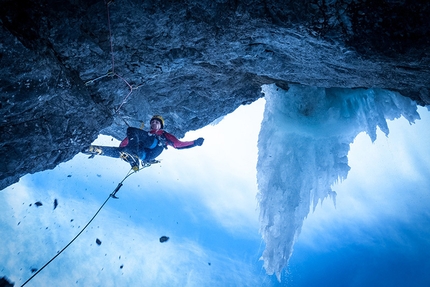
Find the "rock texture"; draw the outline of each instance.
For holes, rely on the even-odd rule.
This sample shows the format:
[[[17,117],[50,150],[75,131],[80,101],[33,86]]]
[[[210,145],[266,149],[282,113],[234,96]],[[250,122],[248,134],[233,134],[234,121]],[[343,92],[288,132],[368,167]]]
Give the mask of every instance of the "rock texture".
[[[124,135],[126,124],[138,126],[156,112],[165,116],[168,130],[180,136],[189,130],[200,128],[241,105],[249,103],[262,96],[260,85],[274,83],[287,90],[290,82],[322,87],[378,87],[397,91],[422,105],[430,104],[429,87],[430,78],[429,65],[430,23],[427,19],[430,9],[429,1],[394,0],[386,1],[360,0],[310,0],[274,1],[184,0],[180,1],[152,0],[70,0],[66,1],[52,0],[2,0],[0,10],[0,111],[2,118],[0,125],[0,146],[3,163],[0,168],[0,189],[18,180],[21,175],[55,167],[58,163],[70,159],[101,132],[120,138]]]

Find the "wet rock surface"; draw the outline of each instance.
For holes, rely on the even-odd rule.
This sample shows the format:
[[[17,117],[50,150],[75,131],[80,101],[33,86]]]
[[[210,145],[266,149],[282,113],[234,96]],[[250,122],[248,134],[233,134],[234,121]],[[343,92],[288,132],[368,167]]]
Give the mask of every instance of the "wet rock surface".
[[[376,87],[394,90],[423,104],[429,104],[430,24],[426,17],[430,11],[430,3],[426,1],[364,1],[360,0],[322,1],[315,0],[295,1],[230,1],[226,0],[178,1],[99,0],[39,1],[2,1],[0,3],[0,111],[2,118],[0,125],[0,149],[3,163],[0,167],[0,190],[16,181],[22,175],[52,168],[61,162],[69,160],[101,132],[120,138],[125,135],[126,124],[139,127],[142,121],[146,123],[152,114],[162,114],[166,120],[166,129],[180,137],[187,131],[203,127],[219,117],[233,111],[240,105],[250,103],[262,96],[260,85],[274,83],[285,89],[292,83],[323,87],[369,88]]]

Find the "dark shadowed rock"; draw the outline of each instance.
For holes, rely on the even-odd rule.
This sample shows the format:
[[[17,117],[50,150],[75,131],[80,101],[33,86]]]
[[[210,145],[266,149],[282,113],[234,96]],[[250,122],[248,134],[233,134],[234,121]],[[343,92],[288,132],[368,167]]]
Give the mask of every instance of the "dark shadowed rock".
[[[169,239],[169,237],[165,236],[161,236],[159,239],[160,243],[163,243],[168,241]]]
[[[330,1],[308,0],[284,1],[276,0],[254,1],[204,0],[162,1],[120,0],[106,6],[105,1],[85,0],[54,1],[4,0],[0,3],[0,133],[0,190],[16,181],[24,174],[53,168],[60,163],[70,159],[95,139],[100,131],[120,139],[125,135],[126,123],[137,127],[147,122],[152,114],[162,114],[166,120],[166,129],[180,137],[188,131],[202,127],[242,105],[250,103],[261,97],[260,85],[274,83],[285,90],[291,82],[322,87],[367,88],[378,87],[397,91],[421,104],[429,104],[430,59],[429,54],[430,25],[427,16],[430,12],[430,2],[422,0],[373,1],[369,0],[336,0]]]
[[[13,287],[14,285],[14,283],[10,282],[8,278],[7,277],[3,277],[1,278],[0,279],[0,287]]]

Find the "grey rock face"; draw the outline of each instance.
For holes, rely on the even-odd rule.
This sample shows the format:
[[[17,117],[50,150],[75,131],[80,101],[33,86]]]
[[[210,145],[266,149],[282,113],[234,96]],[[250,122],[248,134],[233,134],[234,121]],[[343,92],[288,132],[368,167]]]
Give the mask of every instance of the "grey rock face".
[[[63,66],[51,51],[40,52],[29,49],[9,33],[2,27],[0,35],[2,45],[1,64],[1,107],[2,120],[0,124],[1,152],[2,163],[0,167],[0,189],[17,181],[19,177],[29,172],[34,172],[55,167],[59,163],[68,160],[81,150],[81,146],[98,135],[101,123],[108,123],[113,121],[105,107],[97,104],[87,91],[77,75]]]
[[[121,138],[125,135],[126,122],[133,126],[139,126],[153,114],[161,114],[165,117],[168,130],[180,137],[187,131],[199,128],[232,111],[240,105],[249,103],[261,97],[260,85],[274,83],[285,89],[292,83],[323,87],[365,88],[376,87],[398,91],[422,104],[429,104],[430,57],[428,52],[430,29],[426,16],[430,11],[428,1],[370,1],[346,0],[320,1],[316,0],[294,1],[204,1],[154,1],[122,0],[112,1],[78,0],[6,1],[2,0],[0,12],[0,71],[1,155],[3,160],[0,177],[0,189],[14,182],[22,175],[54,167],[60,162],[70,159],[101,132]]]

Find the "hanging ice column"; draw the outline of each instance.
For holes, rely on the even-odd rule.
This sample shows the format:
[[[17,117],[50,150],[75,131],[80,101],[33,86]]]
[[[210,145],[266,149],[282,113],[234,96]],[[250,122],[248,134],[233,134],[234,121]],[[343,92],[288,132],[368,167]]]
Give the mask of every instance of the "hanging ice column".
[[[413,101],[396,93],[384,90],[368,89],[329,89],[292,85],[287,92],[273,85],[263,87],[266,103],[258,144],[259,151],[257,169],[259,192],[258,197],[260,210],[261,234],[267,246],[263,253],[264,266],[268,274],[276,274],[279,281],[282,269],[286,266],[292,252],[294,243],[300,233],[304,218],[308,215],[311,206],[315,207],[319,202],[330,196],[335,202],[336,193],[330,188],[336,181],[346,179],[349,169],[347,157],[350,145],[360,132],[366,132],[373,142],[376,138],[377,125],[387,136],[389,131],[386,120],[404,116],[410,123],[419,118],[416,105]]]

